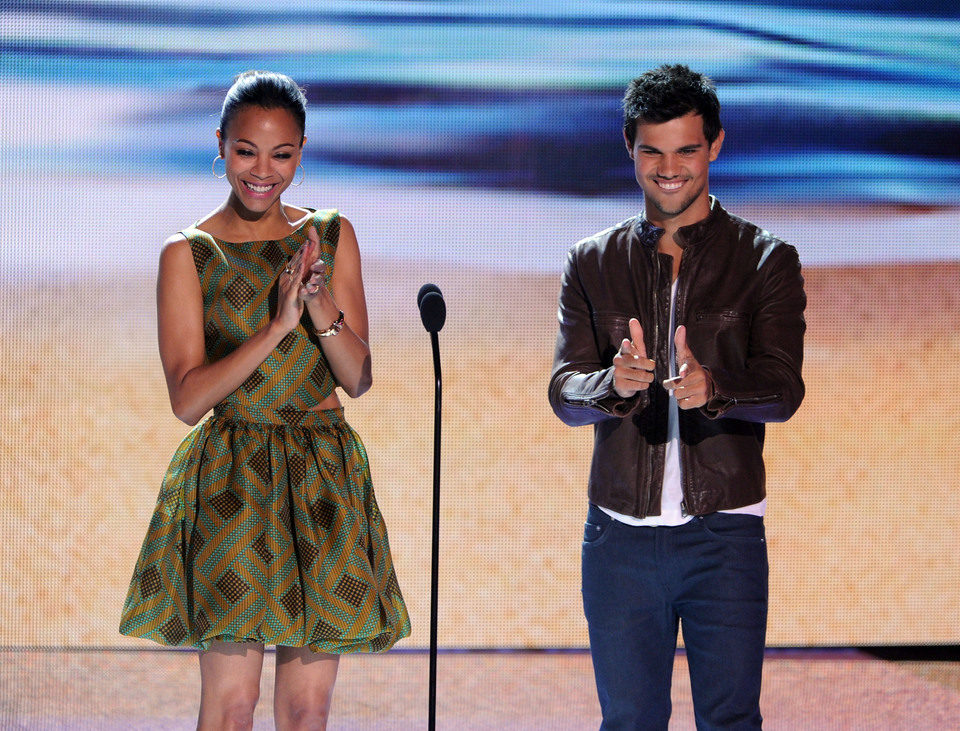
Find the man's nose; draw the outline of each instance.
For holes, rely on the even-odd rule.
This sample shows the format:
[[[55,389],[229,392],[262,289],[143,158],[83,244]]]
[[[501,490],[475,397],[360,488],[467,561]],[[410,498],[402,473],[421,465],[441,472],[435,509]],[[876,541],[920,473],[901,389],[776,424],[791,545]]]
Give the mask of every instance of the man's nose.
[[[668,178],[675,177],[679,172],[679,165],[676,157],[672,155],[663,155],[660,160],[657,170],[657,173],[662,177]]]

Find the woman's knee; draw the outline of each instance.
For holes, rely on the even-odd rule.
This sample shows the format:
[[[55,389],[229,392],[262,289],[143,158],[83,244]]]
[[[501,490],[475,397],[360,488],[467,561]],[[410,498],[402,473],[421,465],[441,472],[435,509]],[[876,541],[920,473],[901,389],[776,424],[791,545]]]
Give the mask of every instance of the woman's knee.
[[[281,699],[276,710],[278,717],[284,719],[289,728],[300,729],[325,729],[331,705],[329,696],[309,694],[313,697],[300,696]]]
[[[199,728],[215,728],[244,729],[252,727],[255,709],[258,702],[260,693],[259,684],[247,683],[232,683],[218,686],[215,690],[208,688],[202,690]]]

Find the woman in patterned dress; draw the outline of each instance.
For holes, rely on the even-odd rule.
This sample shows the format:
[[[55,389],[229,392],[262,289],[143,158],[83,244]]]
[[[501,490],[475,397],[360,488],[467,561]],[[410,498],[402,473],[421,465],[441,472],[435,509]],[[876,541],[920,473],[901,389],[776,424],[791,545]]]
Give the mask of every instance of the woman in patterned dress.
[[[250,728],[258,696],[264,644],[277,644],[274,714],[277,728],[325,727],[341,653],[385,650],[409,633],[409,621],[393,568],[385,528],[374,497],[362,443],[343,418],[336,387],[357,398],[371,387],[371,364],[367,317],[357,240],[351,224],[334,211],[314,211],[284,204],[280,197],[298,173],[304,141],[306,98],[293,81],[277,73],[247,72],[239,76],[224,101],[217,138],[230,192],[224,203],[187,230],[167,240],[160,257],[158,280],[158,347],[175,416],[193,426],[212,408],[215,413],[186,436],[167,472],[124,607],[120,632],[172,645],[191,645],[200,649],[201,697],[198,728]]]

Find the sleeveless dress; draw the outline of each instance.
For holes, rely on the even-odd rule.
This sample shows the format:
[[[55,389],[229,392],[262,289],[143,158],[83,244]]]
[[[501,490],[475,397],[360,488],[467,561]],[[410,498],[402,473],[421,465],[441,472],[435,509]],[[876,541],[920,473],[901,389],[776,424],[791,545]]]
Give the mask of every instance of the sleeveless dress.
[[[335,390],[335,382],[308,319],[288,335],[238,389],[215,407],[213,415],[192,430],[179,446],[166,473],[129,588],[119,632],[164,644],[207,649],[213,640],[309,647],[315,653],[382,652],[410,633],[410,623],[393,566],[385,524],[376,503],[364,446],[339,409],[307,411]],[[205,347],[208,362],[223,358],[268,321],[276,304],[278,275],[306,239],[308,226],[316,227],[329,279],[339,238],[339,216],[335,210],[315,211],[310,219],[284,240],[227,243],[193,227],[185,231],[203,290]]]

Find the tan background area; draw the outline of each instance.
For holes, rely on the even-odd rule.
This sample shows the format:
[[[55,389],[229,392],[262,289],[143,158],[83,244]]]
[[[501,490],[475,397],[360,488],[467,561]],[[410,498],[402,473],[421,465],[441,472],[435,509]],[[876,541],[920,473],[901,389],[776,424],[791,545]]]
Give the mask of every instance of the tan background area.
[[[429,340],[418,319],[414,295],[423,281],[435,281],[446,294],[449,317],[440,337],[444,368],[440,644],[455,647],[583,647],[587,642],[579,592],[579,553],[592,431],[565,427],[553,415],[545,398],[555,331],[556,276],[450,268],[373,258],[365,262],[376,384],[364,398],[346,404],[348,418],[367,443],[380,505],[387,519],[400,581],[415,625],[406,647],[425,647],[428,641],[433,385]],[[807,399],[792,421],[768,428],[768,536],[772,565],[769,643],[774,646],[959,643],[960,591],[955,515],[960,514],[957,384],[960,380],[960,262],[942,264],[806,269],[809,331],[806,348]],[[187,429],[170,414],[156,350],[152,276],[138,275],[6,285],[0,317],[0,438],[0,646],[150,646],[116,632],[120,608],[166,463]]]

